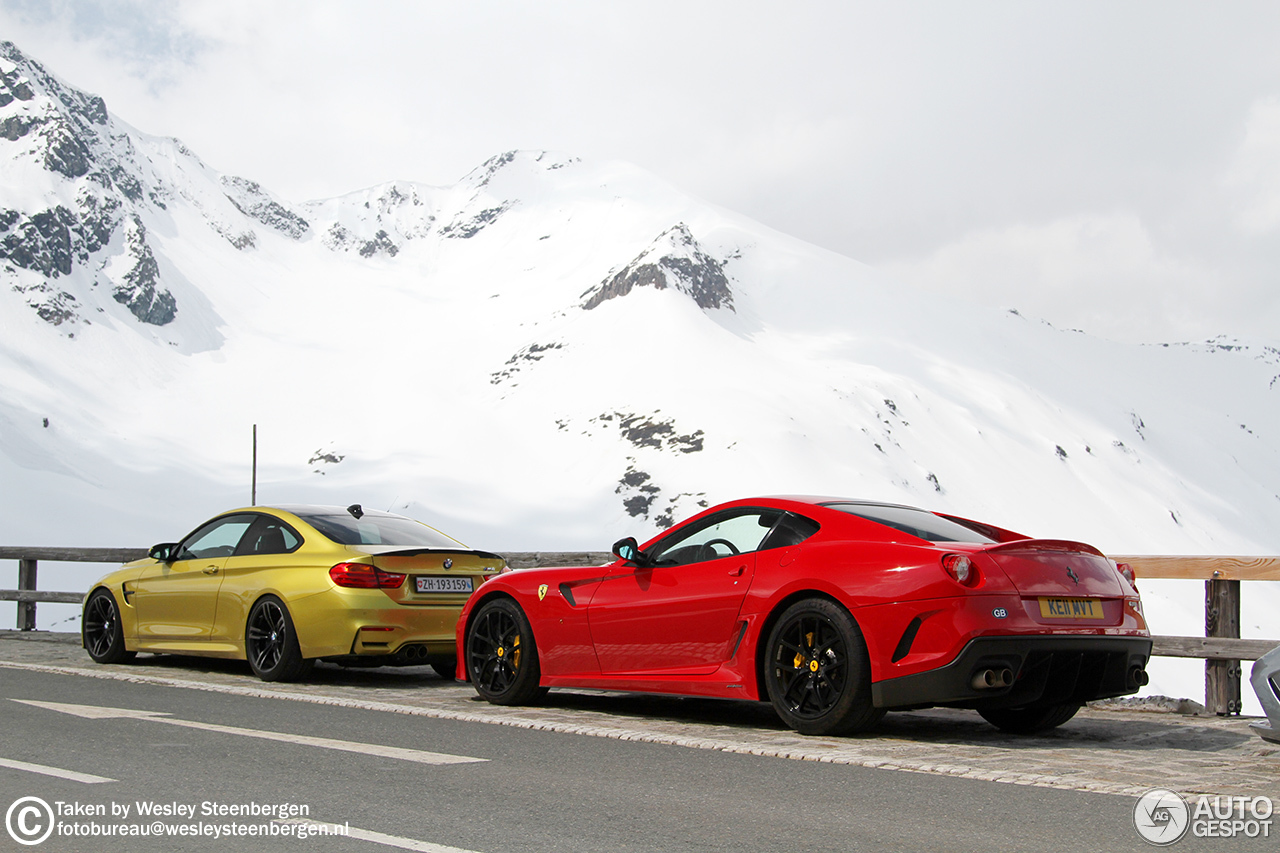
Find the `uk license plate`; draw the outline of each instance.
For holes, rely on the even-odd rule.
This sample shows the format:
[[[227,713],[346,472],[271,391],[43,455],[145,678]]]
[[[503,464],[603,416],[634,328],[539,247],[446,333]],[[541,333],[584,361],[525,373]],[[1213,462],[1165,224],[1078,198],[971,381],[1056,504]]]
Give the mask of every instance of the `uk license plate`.
[[[1102,601],[1097,599],[1077,598],[1042,598],[1039,599],[1040,613],[1044,618],[1073,620],[1080,619],[1104,619]]]
[[[416,593],[471,593],[473,589],[473,580],[469,577],[421,576],[415,576],[415,583]]]

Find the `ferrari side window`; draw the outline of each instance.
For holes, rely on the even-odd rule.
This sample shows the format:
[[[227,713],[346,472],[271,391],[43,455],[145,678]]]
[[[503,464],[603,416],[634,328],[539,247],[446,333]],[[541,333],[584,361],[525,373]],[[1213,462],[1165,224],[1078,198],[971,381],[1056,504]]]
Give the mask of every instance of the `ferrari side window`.
[[[759,550],[763,541],[779,519],[779,510],[739,509],[729,513],[719,514],[690,529],[683,530],[657,545],[651,555],[655,564],[671,566],[708,561]]]
[[[181,544],[176,559],[180,560],[199,559],[210,559],[230,556],[235,553],[238,544],[254,520],[253,515],[237,515],[214,520],[187,537]]]
[[[799,544],[807,539],[820,529],[818,522],[788,511],[781,516],[761,543],[759,550],[789,547]]]

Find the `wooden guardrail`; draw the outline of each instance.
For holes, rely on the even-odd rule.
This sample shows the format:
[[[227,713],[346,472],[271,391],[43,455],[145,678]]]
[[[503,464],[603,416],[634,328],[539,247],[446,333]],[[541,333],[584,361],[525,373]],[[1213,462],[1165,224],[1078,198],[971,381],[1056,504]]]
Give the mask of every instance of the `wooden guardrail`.
[[[1205,587],[1205,637],[1153,636],[1153,655],[1205,659],[1206,682],[1205,709],[1220,715],[1238,714],[1242,707],[1242,660],[1256,660],[1280,645],[1280,640],[1240,640],[1241,581],[1280,581],[1280,557],[1202,556],[1114,556],[1114,560],[1132,565],[1140,586],[1143,578],[1160,579],[1203,580]]]
[[[37,603],[65,603],[80,604],[86,592],[42,591],[38,589],[38,565],[40,561],[114,564],[130,562],[145,557],[149,549],[128,548],[31,547],[0,546],[0,560],[17,560],[19,565],[17,590],[0,589],[0,601],[14,601],[18,603],[16,627],[19,631],[35,630]],[[509,552],[503,555],[510,566],[517,568],[563,565],[568,566],[602,564],[613,559],[609,552],[564,552],[540,551],[536,552]]]
[[[1153,656],[1196,658],[1206,660],[1206,709],[1219,715],[1238,714],[1241,708],[1241,660],[1256,660],[1280,644],[1280,640],[1240,639],[1241,581],[1280,580],[1280,557],[1150,556],[1115,556],[1115,560],[1133,566],[1141,588],[1142,579],[1204,580],[1206,596],[1205,637],[1153,636]],[[146,556],[147,549],[125,548],[21,547],[0,546],[0,560],[18,560],[18,590],[0,590],[0,601],[18,602],[17,629],[25,631],[34,630],[37,602],[81,603],[85,592],[38,591],[37,586],[38,562],[123,563]],[[509,552],[503,555],[513,568],[604,564],[613,558],[608,552]]]

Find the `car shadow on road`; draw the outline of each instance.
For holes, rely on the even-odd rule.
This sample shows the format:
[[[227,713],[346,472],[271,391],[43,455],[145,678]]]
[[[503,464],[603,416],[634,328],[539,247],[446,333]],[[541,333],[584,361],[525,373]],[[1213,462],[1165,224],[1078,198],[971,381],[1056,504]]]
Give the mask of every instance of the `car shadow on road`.
[[[869,731],[843,736],[850,740],[899,740],[919,743],[985,746],[1007,750],[1035,750],[1111,749],[1122,751],[1169,749],[1210,752],[1234,749],[1255,740],[1241,724],[1233,727],[1216,718],[1201,718],[1171,714],[1084,710],[1068,723],[1049,731],[1023,736],[1000,731],[969,709],[931,708],[890,713]],[[544,707],[568,711],[577,710],[637,721],[659,719],[675,723],[702,724],[741,730],[788,731],[767,702],[553,690],[542,702]]]
[[[440,687],[450,685],[455,682],[441,678],[430,666],[382,667],[348,667],[321,661],[298,684],[318,686],[349,686],[402,689]],[[256,678],[246,661],[164,654],[154,655],[144,654],[135,659],[127,667],[173,677],[192,676],[217,676],[219,681],[224,683],[241,680],[247,685],[260,685],[265,684]]]

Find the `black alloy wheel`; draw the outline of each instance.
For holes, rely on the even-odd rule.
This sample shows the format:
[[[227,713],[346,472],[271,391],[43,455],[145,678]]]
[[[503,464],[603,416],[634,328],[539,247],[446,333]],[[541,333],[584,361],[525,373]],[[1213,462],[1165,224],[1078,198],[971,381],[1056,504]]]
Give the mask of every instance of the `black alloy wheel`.
[[[265,681],[294,681],[309,671],[314,661],[302,659],[292,620],[283,602],[273,596],[264,596],[255,603],[247,621],[245,641],[246,655],[251,668],[256,676]]]
[[[869,660],[864,639],[851,615],[835,602],[822,598],[811,598],[796,602],[786,609],[776,622],[768,640],[765,673],[767,691],[776,712],[794,730],[805,735],[830,735],[859,731],[870,727],[883,717],[884,711],[873,706],[871,701]]]
[[[1003,731],[1016,734],[1032,734],[1047,731],[1057,727],[1070,720],[1082,706],[1078,703],[1069,702],[1035,707],[1008,709],[989,709],[979,710],[979,714],[987,721]]]
[[[520,607],[509,598],[496,598],[484,604],[475,614],[467,631],[466,660],[472,682],[480,696],[494,705],[526,705],[546,692],[539,688],[540,668],[532,631],[527,618]]]
[[[137,653],[126,650],[118,608],[112,594],[107,589],[98,589],[87,599],[82,616],[82,644],[94,662],[105,664],[123,663],[134,658]]]

